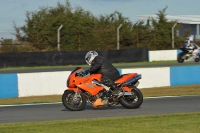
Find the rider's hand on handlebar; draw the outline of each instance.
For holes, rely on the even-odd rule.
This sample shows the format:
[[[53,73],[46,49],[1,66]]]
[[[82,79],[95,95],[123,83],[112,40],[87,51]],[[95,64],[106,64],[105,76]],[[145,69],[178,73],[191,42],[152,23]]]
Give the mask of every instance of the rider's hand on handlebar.
[[[84,76],[89,74],[89,70],[83,70],[79,72],[77,72],[78,77],[79,76]]]
[[[85,76],[86,75],[89,74],[90,71],[88,69],[84,71]]]

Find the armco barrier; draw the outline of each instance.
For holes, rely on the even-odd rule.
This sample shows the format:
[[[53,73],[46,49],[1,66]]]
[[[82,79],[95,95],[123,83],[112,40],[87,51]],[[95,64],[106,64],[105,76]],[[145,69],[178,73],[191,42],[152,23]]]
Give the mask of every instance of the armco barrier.
[[[23,97],[31,96],[52,95],[61,95],[66,88],[66,81],[71,71],[60,71],[58,72],[47,72],[31,73],[9,74],[0,74],[0,98]],[[167,86],[189,85],[192,84],[200,84],[199,74],[200,72],[200,65],[198,66],[186,66],[172,67],[150,68],[141,68],[125,69],[121,69],[119,70],[121,74],[131,73],[135,73],[142,74],[142,78],[140,81],[139,89],[146,88],[160,87]]]

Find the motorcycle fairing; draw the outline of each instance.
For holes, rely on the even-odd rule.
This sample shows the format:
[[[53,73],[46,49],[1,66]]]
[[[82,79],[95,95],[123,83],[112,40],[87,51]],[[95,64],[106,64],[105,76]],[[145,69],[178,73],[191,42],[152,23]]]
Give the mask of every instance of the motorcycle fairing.
[[[83,90],[84,90],[88,92],[92,95],[94,96],[95,95],[99,93],[99,91],[103,90],[104,88],[103,86],[99,86],[95,84],[92,83],[93,80],[96,80],[100,82],[101,74],[91,74],[91,75],[84,77],[80,77],[73,78],[73,76],[76,77],[74,76],[76,75],[72,75],[73,80],[72,78],[72,82],[70,83],[75,84],[72,86],[77,86],[77,87],[82,89]]]
[[[131,92],[132,88],[130,88],[126,86],[127,87],[123,87],[124,91],[129,92]]]
[[[100,106],[104,106],[104,105],[101,98],[99,98],[91,105],[96,108]]]
[[[67,87],[72,88],[76,87],[74,83],[74,78],[76,77],[76,73],[81,70],[83,70],[83,68],[78,68],[80,69],[76,69],[73,71],[72,72],[69,76],[67,80]]]

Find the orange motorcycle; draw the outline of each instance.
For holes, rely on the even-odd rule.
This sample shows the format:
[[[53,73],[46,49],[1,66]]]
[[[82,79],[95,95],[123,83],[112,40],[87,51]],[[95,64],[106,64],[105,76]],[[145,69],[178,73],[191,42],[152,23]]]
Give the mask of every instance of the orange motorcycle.
[[[84,72],[83,68],[77,67],[72,71],[67,80],[67,87],[68,87],[64,92],[62,96],[62,102],[65,107],[69,110],[74,111],[78,111],[83,110],[86,106],[87,102],[92,104],[92,106],[96,108],[105,107],[109,107],[118,105],[119,103],[124,107],[128,109],[132,109],[140,107],[143,102],[143,95],[139,89],[136,87],[139,85],[139,81],[137,80],[141,79],[141,74],[134,73],[124,74],[118,79],[115,82],[120,89],[122,94],[121,96],[112,95],[112,90],[108,87],[100,83],[101,74],[94,74],[88,75],[84,74]]]

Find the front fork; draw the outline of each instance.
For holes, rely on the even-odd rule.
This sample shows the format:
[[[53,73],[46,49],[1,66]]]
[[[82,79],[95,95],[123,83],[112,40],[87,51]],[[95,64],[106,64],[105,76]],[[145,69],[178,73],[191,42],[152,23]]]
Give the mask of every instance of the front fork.
[[[79,96],[81,91],[78,87],[76,88],[69,88],[65,91],[74,91],[75,93],[73,97],[73,101],[77,101],[78,100],[78,96]]]
[[[77,101],[78,99],[78,92],[75,92],[75,94],[73,98],[73,101]]]

